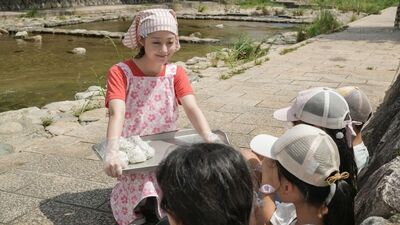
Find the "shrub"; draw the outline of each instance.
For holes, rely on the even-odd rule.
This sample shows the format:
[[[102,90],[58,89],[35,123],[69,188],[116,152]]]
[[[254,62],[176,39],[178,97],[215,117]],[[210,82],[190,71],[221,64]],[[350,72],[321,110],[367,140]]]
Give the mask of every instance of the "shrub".
[[[300,41],[316,36],[322,34],[326,34],[331,33],[335,31],[341,27],[341,24],[331,12],[327,10],[322,10],[315,20],[309,25],[304,27],[301,27],[299,31],[298,30],[297,40]]]
[[[38,16],[38,12],[37,8],[34,8],[30,10],[25,14],[25,17],[31,18],[36,17]]]
[[[262,49],[261,46],[264,42],[262,42],[258,44],[254,43],[251,39],[244,35],[241,35],[238,40],[234,43],[231,49],[228,54],[228,58],[227,60],[230,65],[233,66],[239,62],[246,62],[251,61],[257,58],[265,55],[268,53],[268,49]]]
[[[207,8],[206,5],[201,4],[199,5],[197,11],[198,9],[198,12],[202,13],[206,11]]]

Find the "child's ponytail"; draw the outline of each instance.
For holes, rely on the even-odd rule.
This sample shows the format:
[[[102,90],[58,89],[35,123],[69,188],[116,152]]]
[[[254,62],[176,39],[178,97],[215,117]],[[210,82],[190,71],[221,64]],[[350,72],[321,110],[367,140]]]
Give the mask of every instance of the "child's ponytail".
[[[324,216],[324,224],[331,225],[354,225],[354,202],[355,192],[354,188],[350,185],[344,180],[339,180],[332,184],[331,185],[331,192],[327,199],[328,214]]]
[[[356,183],[357,175],[357,166],[354,159],[354,152],[353,147],[349,147],[347,143],[347,133],[348,131],[344,128],[342,129],[324,129],[328,135],[332,136],[331,137],[335,142],[338,148],[340,157],[340,165],[339,170],[342,171],[347,171],[350,175],[349,177],[345,179],[348,183],[354,187],[354,189],[357,189]]]

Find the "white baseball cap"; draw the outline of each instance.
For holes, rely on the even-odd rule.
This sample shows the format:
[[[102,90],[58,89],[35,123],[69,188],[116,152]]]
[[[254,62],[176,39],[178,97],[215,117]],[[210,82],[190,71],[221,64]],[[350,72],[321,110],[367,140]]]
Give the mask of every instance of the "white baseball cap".
[[[345,99],[333,89],[324,87],[319,87],[306,90],[299,92],[292,106],[277,110],[273,114],[274,118],[283,121],[302,121],[306,123],[325,128],[334,129],[344,129],[350,120],[349,107]]]
[[[287,170],[292,174],[301,180],[309,184],[316,186],[329,186],[329,183],[325,180],[333,173],[339,171],[340,159],[338,149],[332,138],[321,129],[305,124],[300,124],[288,130],[279,138],[275,141],[271,148],[266,147],[262,149],[258,148],[261,146],[270,146],[271,140],[268,136],[264,139],[260,136],[253,138],[251,147],[257,146],[258,152],[263,153],[262,155],[276,160]]]
[[[346,101],[348,104],[350,112],[350,115],[353,121],[363,123],[367,122],[370,117],[372,113],[372,108],[370,104],[369,100],[365,93],[361,91],[361,89],[355,86],[347,86],[345,87],[337,88],[336,91],[343,96]]]
[[[261,134],[256,136],[251,140],[250,144],[250,148],[256,153],[260,155],[265,157],[272,158],[271,154],[271,149],[273,145],[278,138],[277,137],[265,134]]]

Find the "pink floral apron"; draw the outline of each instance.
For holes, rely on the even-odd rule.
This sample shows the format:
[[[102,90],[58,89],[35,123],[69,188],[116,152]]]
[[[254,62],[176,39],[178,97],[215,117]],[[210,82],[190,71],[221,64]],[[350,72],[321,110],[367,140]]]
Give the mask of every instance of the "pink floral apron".
[[[119,63],[118,65],[124,72],[127,79],[126,111],[124,124],[122,134],[123,138],[133,135],[147,135],[177,130],[176,123],[178,116],[177,105],[174,88],[174,77],[176,73],[176,65],[168,64],[166,66],[165,76],[148,77],[138,76],[134,76],[129,66],[124,63]],[[162,216],[159,206],[160,201],[159,198],[160,189],[156,181],[155,171],[133,173],[120,177],[111,194],[111,206],[113,214],[118,224],[123,225],[129,224],[136,219],[134,209],[142,200],[148,197],[156,197],[157,201],[157,211],[160,217]]]

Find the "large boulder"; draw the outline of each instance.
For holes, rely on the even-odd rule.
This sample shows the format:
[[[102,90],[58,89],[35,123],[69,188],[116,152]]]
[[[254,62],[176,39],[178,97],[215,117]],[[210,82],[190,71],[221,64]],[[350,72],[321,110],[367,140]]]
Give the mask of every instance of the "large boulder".
[[[400,181],[400,91],[400,76],[397,76],[397,79],[386,93],[383,103],[378,108],[372,119],[363,131],[363,139],[370,153],[370,160],[368,164],[360,173],[358,179],[358,183],[359,191],[355,200],[355,207],[356,223],[359,224],[369,217],[375,216],[379,216],[384,218],[388,218],[395,214],[400,212],[400,197],[399,193]]]
[[[355,200],[355,213],[357,224],[361,222],[365,219],[371,216],[380,216],[386,218],[388,218],[396,212],[400,212],[400,199],[399,195],[400,179],[400,156],[390,162],[384,165],[372,174],[367,181],[368,185],[361,188],[358,193]]]

